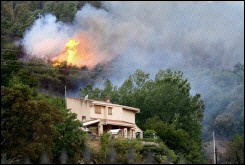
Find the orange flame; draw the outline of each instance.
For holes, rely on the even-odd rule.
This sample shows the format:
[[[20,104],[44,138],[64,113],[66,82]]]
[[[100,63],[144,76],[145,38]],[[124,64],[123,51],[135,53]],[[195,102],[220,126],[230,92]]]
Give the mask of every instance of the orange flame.
[[[67,62],[68,64],[72,64],[74,62],[75,58],[77,52],[76,47],[79,43],[80,42],[75,42],[77,41],[71,39],[71,40],[68,41],[66,45],[68,57],[67,55]]]
[[[97,49],[96,43],[89,35],[82,33],[73,37],[76,39],[71,39],[66,43],[64,51],[61,52],[58,56],[54,57],[51,59],[53,67],[54,66],[61,65],[61,63],[66,61],[67,65],[70,66],[74,66],[81,67],[86,65],[88,68],[92,68],[98,63],[101,61],[101,57],[99,58],[98,54],[102,54],[102,52],[98,52]]]
[[[65,52],[60,55],[57,57],[52,60],[54,60],[53,65],[56,66],[61,64],[61,62],[67,61],[67,65],[74,65],[76,58],[77,54],[77,50],[76,48],[79,43],[79,42],[73,39],[70,39],[66,44],[66,48]]]

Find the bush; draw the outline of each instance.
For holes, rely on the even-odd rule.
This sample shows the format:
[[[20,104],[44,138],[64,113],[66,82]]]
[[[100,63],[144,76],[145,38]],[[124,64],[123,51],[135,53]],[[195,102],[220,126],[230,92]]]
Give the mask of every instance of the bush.
[[[156,134],[156,131],[152,130],[146,130],[144,133],[144,137],[147,138],[154,138]]]

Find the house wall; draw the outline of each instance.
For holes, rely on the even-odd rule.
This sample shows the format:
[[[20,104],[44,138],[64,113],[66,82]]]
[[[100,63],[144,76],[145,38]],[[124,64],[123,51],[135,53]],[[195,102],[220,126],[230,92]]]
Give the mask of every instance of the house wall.
[[[143,138],[143,132],[136,124],[136,128],[135,132],[139,132],[140,134],[140,138]]]
[[[99,114],[95,113],[95,106],[91,106],[90,109],[90,116],[91,118],[95,118],[104,119],[104,118],[106,114],[105,113],[106,107],[104,106],[100,106],[101,108],[101,114]]]
[[[132,123],[136,124],[135,123],[135,112],[129,110],[125,110],[121,108],[123,107],[113,106],[105,106],[107,107],[101,106],[102,107],[101,110],[101,114],[96,114],[95,111],[94,107],[92,108],[90,112],[90,116],[93,118],[100,118],[112,120],[119,120]],[[109,115],[108,112],[108,108],[111,107],[112,107],[112,115]]]
[[[121,115],[121,120],[128,122],[136,124],[135,123],[135,112],[128,110],[123,109],[122,112],[123,115]]]
[[[66,98],[66,101],[67,109],[71,109],[71,113],[72,112],[77,114],[77,119],[81,121],[82,121],[82,116],[86,116],[86,120],[89,120],[90,118],[90,108],[89,101],[85,100],[76,99],[70,98]]]
[[[99,114],[95,113],[95,105],[100,103],[94,103],[93,105],[93,101],[86,100],[73,98],[66,98],[66,101],[67,109],[71,109],[71,113],[72,112],[77,114],[77,119],[81,121],[82,121],[82,116],[86,116],[86,121],[91,120],[91,118],[106,119],[110,120],[121,121],[127,122],[135,124],[135,115],[136,115],[135,111],[130,110],[122,108],[122,107],[117,105],[113,106],[113,104],[109,103],[110,104],[96,105],[101,107],[101,114]],[[122,136],[126,138],[135,138],[135,133],[138,131],[141,139],[143,136],[143,131],[137,126],[133,129],[126,126],[126,127],[121,124],[119,121],[118,125],[118,128],[122,129]],[[100,135],[105,131],[111,130],[113,125],[103,125],[105,124],[103,120],[102,121],[96,124],[98,128],[99,129],[95,130],[98,135]],[[112,106],[112,115],[108,115],[108,108]]]
[[[110,102],[110,105],[105,104],[103,105],[93,105],[93,103],[91,101],[87,100],[72,98],[66,98],[66,102],[68,110],[69,109],[71,109],[71,113],[72,112],[77,114],[77,119],[81,121],[82,121],[82,116],[86,116],[86,121],[91,120],[91,118],[106,119],[111,120],[128,122],[134,124],[135,124],[135,115],[136,115],[134,111],[128,110],[116,105],[117,106],[113,106]],[[95,113],[95,106],[100,106],[101,108],[101,114],[99,114]],[[102,120],[100,123],[101,127],[99,126],[99,133],[103,132],[103,128],[102,124],[104,124],[104,122]],[[112,107],[112,115],[109,115],[108,112],[108,108],[111,107]]]
[[[107,119],[114,120],[121,120],[122,112],[122,108],[120,107],[115,107],[109,106],[112,107],[112,115],[108,115],[108,107],[107,110]]]

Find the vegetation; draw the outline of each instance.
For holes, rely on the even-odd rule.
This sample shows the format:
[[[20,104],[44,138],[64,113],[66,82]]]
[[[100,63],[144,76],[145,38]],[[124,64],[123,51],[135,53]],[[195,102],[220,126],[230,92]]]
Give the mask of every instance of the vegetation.
[[[144,138],[156,138],[156,131],[152,130],[148,130],[144,131]]]
[[[228,144],[227,150],[225,154],[225,157],[226,163],[235,164],[244,164],[244,135],[240,136],[242,135],[235,134],[237,135],[234,135],[232,139]]]
[[[129,140],[125,139],[116,138],[112,138],[110,134],[106,133],[103,133],[100,139],[100,143],[99,150],[96,150],[92,149],[90,162],[107,164],[114,163],[124,163],[128,164],[137,163],[167,163],[178,162],[177,157],[177,156],[174,151],[169,149],[162,141],[158,142],[150,143],[145,142],[140,139]]]
[[[75,163],[82,158],[81,149],[84,142],[84,133],[80,130],[81,124],[80,122],[76,120],[76,115],[69,112],[68,110],[64,109],[64,105],[61,99],[52,97],[45,95],[39,95],[35,89],[20,82],[11,86],[1,88],[1,141],[2,150],[0,154],[5,155],[6,159],[13,160],[17,163],[22,162],[27,158],[34,163],[38,163],[43,152],[47,153],[48,157],[51,162],[59,162],[59,157],[63,148],[65,149],[69,157],[69,163]]]
[[[33,24],[34,20],[39,18],[39,14],[44,15],[42,14],[51,13],[55,15],[56,15],[58,21],[68,22],[71,23],[75,14],[85,3],[89,3],[95,7],[100,7],[101,5],[99,1],[68,1],[70,2],[62,1],[34,1],[36,2],[28,1],[1,1],[1,37],[6,40],[10,41],[15,38],[18,37],[22,37],[26,29],[30,27]]]
[[[86,2],[98,8],[102,7],[100,1],[71,1],[67,2],[49,1],[1,1],[1,104],[1,157],[5,163],[21,163],[28,158],[31,163],[39,163],[41,155],[45,152],[51,163],[60,163],[60,156],[64,150],[68,156],[68,163],[77,163],[87,159],[86,155],[88,151],[84,151],[86,136],[80,129],[81,123],[76,120],[76,115],[64,108],[64,85],[68,92],[76,92],[81,88],[79,96],[83,97],[88,94],[90,98],[102,100],[109,95],[111,102],[141,108],[141,113],[136,115],[136,122],[150,138],[146,140],[157,144],[142,144],[142,140],[131,141],[112,139],[106,134],[101,137],[101,151],[94,151],[92,147],[91,161],[105,163],[119,162],[124,163],[145,163],[149,162],[160,163],[206,163],[202,147],[202,139],[207,141],[214,130],[217,137],[226,138],[230,141],[226,148],[227,152],[224,158],[226,163],[244,163],[244,86],[244,65],[239,63],[229,70],[205,70],[198,72],[197,77],[204,77],[211,74],[212,81],[208,81],[202,94],[190,95],[191,85],[184,77],[182,72],[170,70],[159,70],[152,80],[149,74],[139,70],[125,80],[121,86],[116,86],[106,79],[103,89],[93,87],[95,82],[104,80],[106,72],[105,65],[98,64],[90,71],[86,65],[81,68],[69,66],[64,62],[61,66],[52,66],[50,62],[46,62],[42,59],[36,59],[22,60],[25,55],[21,47],[14,44],[17,39],[23,37],[25,30],[29,28],[35,20],[39,18],[39,14],[51,13],[56,15],[58,21],[71,23],[75,14]],[[202,86],[202,80],[195,86]],[[113,154],[118,155],[113,160]]]
[[[187,80],[183,78],[183,73],[179,72],[174,72],[169,69],[165,71],[161,70],[156,74],[155,80],[150,80],[149,75],[140,70],[138,70],[132,75],[119,87],[114,86],[109,80],[106,80],[104,84],[104,89],[94,88],[93,90],[91,84],[81,90],[81,96],[89,95],[90,98],[103,100],[106,95],[112,98],[112,102],[116,103],[141,108],[141,113],[136,118],[136,123],[144,129],[154,130],[160,138],[170,148],[182,154],[185,158],[187,160],[193,163],[197,163],[202,161],[201,133],[202,125],[202,120],[204,108],[203,102],[200,98],[200,93],[193,96],[190,95],[190,85]]]
[[[14,163],[19,163],[23,162],[27,159],[33,163],[39,163],[41,155],[46,154],[50,162],[59,164],[62,151],[66,152],[69,158],[67,163],[78,163],[82,158],[82,148],[85,140],[84,133],[80,128],[82,124],[76,119],[76,115],[65,109],[64,103],[64,99],[38,92],[45,88],[41,85],[45,84],[42,80],[52,76],[49,80],[49,86],[53,80],[62,75],[56,67],[52,71],[38,68],[48,65],[41,61],[32,61],[24,65],[21,61],[16,60],[17,54],[9,51],[3,52],[3,56],[10,61],[6,61],[7,66],[1,66],[2,76],[4,80],[1,85],[1,144],[2,148],[1,152],[1,156],[5,162]],[[28,66],[34,66],[31,71]],[[13,58],[14,62],[11,61]]]
[[[216,71],[212,71],[211,75],[213,76],[213,82],[209,82],[209,88],[210,92],[204,94],[203,98],[206,104],[206,114],[209,114],[204,116],[204,125],[203,136],[206,140],[212,133],[214,130],[217,137],[229,138],[230,139],[236,134],[244,135],[244,65],[239,63],[234,66],[233,70]]]
[[[61,65],[54,67],[50,64],[46,64],[45,60],[39,59],[32,59],[27,62],[23,62],[16,60],[11,60],[12,56],[16,56],[16,54],[12,53],[8,56],[8,50],[2,54],[5,58],[3,65],[1,67],[1,78],[4,80],[0,82],[2,86],[7,86],[11,83],[19,82],[26,83],[32,87],[37,87],[39,91],[43,93],[50,94],[61,97],[64,97],[64,89],[66,85],[67,90],[75,93],[79,88],[82,84],[86,84],[90,83],[93,84],[96,80],[100,79],[103,74],[99,75],[94,75],[94,69],[98,69],[96,66],[93,70],[89,70],[85,67],[81,68],[74,66],[68,66],[65,62]],[[10,82],[11,76],[13,76],[12,82]],[[103,73],[103,70],[100,71]]]
[[[33,79],[38,82],[38,86],[39,92],[44,92],[48,94],[52,94],[58,96],[64,96],[64,86],[66,85],[67,89],[72,92],[76,91],[84,84],[93,83],[97,80],[103,77],[103,65],[99,64],[92,70],[88,70],[87,66],[80,68],[73,66],[69,66],[65,63],[62,65],[56,67],[52,67],[51,62],[47,63],[42,59],[29,59],[29,62],[18,60],[23,57],[27,58],[21,46],[16,46],[15,42],[19,39],[23,37],[24,33],[34,22],[37,19],[42,15],[49,13],[56,15],[58,21],[62,21],[67,23],[71,23],[76,12],[82,8],[86,2],[97,8],[101,6],[101,2],[97,1],[73,1],[69,2],[47,1],[1,1],[1,72],[1,86],[7,86],[12,74],[16,74],[21,69],[25,69],[18,73],[20,78],[24,74],[31,74]]]

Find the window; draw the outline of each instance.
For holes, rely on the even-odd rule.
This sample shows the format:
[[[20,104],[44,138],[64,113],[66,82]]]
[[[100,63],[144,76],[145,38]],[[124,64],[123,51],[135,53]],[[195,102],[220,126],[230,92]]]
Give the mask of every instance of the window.
[[[100,114],[101,114],[101,108],[102,107],[98,106],[93,107],[95,108],[95,113]]]
[[[86,121],[86,116],[82,116],[82,121]]]
[[[112,107],[108,107],[108,115],[112,115]]]

